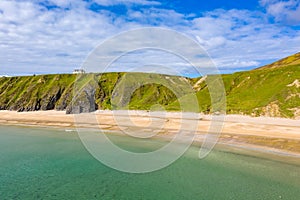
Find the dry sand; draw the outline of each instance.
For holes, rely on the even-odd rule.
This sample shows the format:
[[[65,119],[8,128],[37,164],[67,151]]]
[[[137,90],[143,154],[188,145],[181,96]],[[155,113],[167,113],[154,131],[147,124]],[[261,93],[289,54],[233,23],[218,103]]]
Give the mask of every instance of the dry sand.
[[[218,145],[222,146],[230,146],[241,150],[245,148],[261,151],[271,152],[294,157],[300,159],[300,120],[285,119],[281,118],[259,117],[253,117],[237,115],[226,115],[222,123],[223,116],[215,116],[190,113],[169,112],[165,113],[161,112],[131,111],[99,111],[90,114],[70,115],[66,115],[64,111],[42,111],[28,112],[0,111],[0,124],[7,125],[19,125],[42,126],[62,127],[68,130],[77,127],[86,127],[99,128],[109,131],[129,131],[138,133],[137,137],[149,137],[157,135],[170,137],[175,134],[180,130],[196,133],[197,135],[196,140],[201,141],[207,133],[211,125],[216,126],[222,126],[222,130],[219,138]],[[217,119],[212,120],[213,117],[217,117]]]

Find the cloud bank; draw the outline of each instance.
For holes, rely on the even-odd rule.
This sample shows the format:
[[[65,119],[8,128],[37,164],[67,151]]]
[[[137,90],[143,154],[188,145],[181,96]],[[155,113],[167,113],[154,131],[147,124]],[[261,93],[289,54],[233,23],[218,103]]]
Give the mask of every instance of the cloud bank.
[[[197,41],[204,47],[222,72],[230,72],[252,68],[265,64],[271,60],[277,59],[299,51],[300,37],[300,30],[294,27],[300,21],[298,1],[261,0],[260,5],[265,9],[259,10],[239,10],[233,9],[229,10],[217,9],[196,14],[190,13],[180,13],[165,6],[161,2],[146,0],[131,1],[115,0],[111,1],[105,0],[78,1],[64,0],[30,1],[21,0],[0,0],[0,74],[10,74],[69,73],[80,66],[88,54],[100,43],[118,33],[136,28],[147,27],[151,26],[169,28],[183,33]],[[114,10],[120,7],[123,12]],[[185,66],[182,73],[187,73]],[[274,21],[270,20],[270,16],[274,18]]]

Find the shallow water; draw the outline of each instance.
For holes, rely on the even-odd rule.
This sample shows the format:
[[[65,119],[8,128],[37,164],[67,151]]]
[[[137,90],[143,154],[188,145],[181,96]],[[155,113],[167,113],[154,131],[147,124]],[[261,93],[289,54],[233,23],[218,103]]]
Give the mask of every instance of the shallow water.
[[[168,167],[155,172],[144,174],[131,174],[119,172],[109,168],[94,159],[85,149],[75,132],[67,132],[63,130],[1,126],[0,131],[0,199],[241,199],[245,200],[250,199],[299,199],[300,193],[300,167],[269,160],[217,151],[213,151],[209,156],[202,160],[197,159],[198,151],[197,147],[191,147],[187,153],[177,161]],[[145,152],[154,147],[161,146],[162,142],[154,141],[145,145],[142,141],[115,135],[112,140],[129,150],[140,152]]]

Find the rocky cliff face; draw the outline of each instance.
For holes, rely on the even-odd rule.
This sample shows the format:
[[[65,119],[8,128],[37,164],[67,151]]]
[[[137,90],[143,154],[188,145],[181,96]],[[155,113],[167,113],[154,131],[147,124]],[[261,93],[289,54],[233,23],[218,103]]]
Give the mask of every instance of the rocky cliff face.
[[[4,77],[0,78],[0,110],[15,110],[21,112],[25,111],[48,110],[66,110],[67,113],[72,113],[91,112],[97,109],[112,109],[114,106],[113,98],[121,100],[130,104],[121,106],[127,109],[147,110],[151,109],[159,104],[164,110],[182,110],[176,95],[167,87],[147,81],[150,84],[141,84],[132,91],[132,94],[126,94],[126,91],[131,90],[137,79],[152,80],[154,75],[148,74],[134,73],[130,75],[123,73],[107,73],[105,74],[94,74],[92,79],[82,77],[79,80],[77,75],[68,74],[19,77]],[[256,116],[269,116],[295,118],[300,117],[300,86],[299,82],[300,72],[300,66],[297,59],[300,55],[296,55],[280,61],[269,67],[265,67],[255,70],[223,75],[222,76],[226,92],[227,106],[226,113],[237,114],[242,114]],[[184,85],[180,86],[181,83],[189,84],[197,96],[200,110],[198,112],[212,113],[211,106],[209,88],[206,83],[212,76],[201,77],[192,79],[180,77],[164,75],[155,75],[155,79],[175,85],[179,88],[184,88]],[[126,82],[124,88],[120,87],[125,75],[130,78],[125,78]],[[289,61],[287,66],[282,65]],[[187,98],[186,103],[190,103]]]
[[[92,78],[89,76],[65,74],[57,75],[48,75],[21,77],[0,78],[0,109],[5,110],[15,110],[21,112],[26,111],[49,110],[66,110],[66,113],[71,114],[76,114],[86,112],[92,112],[98,109],[112,109],[111,99],[113,94],[114,89],[117,84],[124,75],[124,73],[108,73],[106,74],[94,74]],[[145,110],[149,109],[156,104],[162,104],[164,107],[176,100],[175,95],[168,88],[155,84],[149,84],[142,86],[132,93],[131,100],[128,106],[129,109],[141,109]],[[156,77],[176,83],[183,82],[177,77],[171,77],[163,75],[155,75]],[[137,77],[151,78],[154,75],[148,74],[141,74],[135,73],[130,77],[129,82]]]
[[[0,109],[4,110],[15,110],[20,112],[25,111],[48,110],[56,109],[57,110],[65,110],[72,98],[72,86],[76,77],[72,75],[41,75],[43,76],[21,77],[0,78]]]
[[[94,112],[98,107],[95,102],[95,96],[96,88],[91,85],[87,85],[74,97],[71,103],[67,106],[66,111],[67,114],[74,114],[85,113]]]

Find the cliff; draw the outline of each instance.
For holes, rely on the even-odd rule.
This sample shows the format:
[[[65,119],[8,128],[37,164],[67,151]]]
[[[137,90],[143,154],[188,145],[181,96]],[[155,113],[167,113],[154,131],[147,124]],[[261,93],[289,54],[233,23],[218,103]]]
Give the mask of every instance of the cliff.
[[[196,93],[199,103],[199,112],[210,113],[212,112],[208,87],[206,81],[214,76],[208,76],[191,79],[189,78],[165,75],[134,73],[108,73],[104,74],[94,74],[92,86],[90,82],[85,82],[83,75],[64,74],[31,76],[21,77],[4,77],[0,78],[0,109],[5,110],[27,111],[44,110],[65,110],[69,113],[91,112],[97,109],[114,109],[114,103],[112,99],[129,103],[124,109],[137,109],[146,110],[163,108],[167,110],[180,110],[178,99],[185,98],[186,94],[192,92]],[[300,116],[300,57],[296,54],[259,69],[231,74],[222,75],[222,77],[226,91],[227,107],[225,112],[233,114],[242,114],[256,116],[265,116],[295,118]],[[177,86],[179,90],[179,94],[174,94],[171,89],[160,84],[154,83],[150,81],[154,76],[156,80],[160,79]],[[114,88],[123,80],[127,80],[126,87],[122,91],[133,91],[129,97],[126,92],[119,94],[120,88]],[[146,80],[145,84],[135,85],[134,80],[138,80],[142,78]],[[186,88],[184,84],[191,85],[192,91],[180,91]],[[112,98],[113,95],[121,96]],[[125,79],[124,76],[130,76]]]

